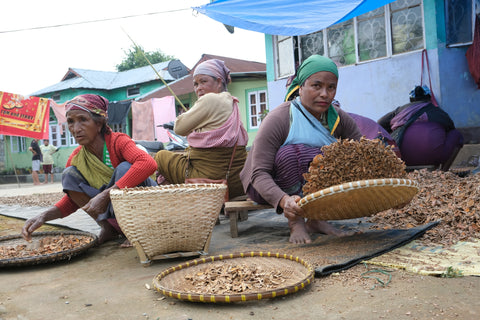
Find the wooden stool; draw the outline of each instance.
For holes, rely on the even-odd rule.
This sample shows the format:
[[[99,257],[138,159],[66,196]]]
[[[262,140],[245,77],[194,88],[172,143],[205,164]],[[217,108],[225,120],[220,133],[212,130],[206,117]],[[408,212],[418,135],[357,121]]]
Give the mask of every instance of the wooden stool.
[[[266,209],[273,208],[272,206],[259,204],[251,200],[242,200],[238,201],[230,201],[225,203],[224,209],[225,215],[228,215],[230,222],[230,227],[231,237],[234,238],[238,237],[238,222],[244,221],[248,220],[248,211]]]

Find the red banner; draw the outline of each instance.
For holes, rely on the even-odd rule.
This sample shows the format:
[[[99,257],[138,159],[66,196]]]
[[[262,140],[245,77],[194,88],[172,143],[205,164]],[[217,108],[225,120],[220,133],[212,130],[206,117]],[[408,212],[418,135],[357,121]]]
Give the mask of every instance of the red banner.
[[[30,97],[26,99],[21,95],[8,93],[0,91],[0,134],[28,137],[39,139],[48,139],[49,111],[50,107],[48,98]]]

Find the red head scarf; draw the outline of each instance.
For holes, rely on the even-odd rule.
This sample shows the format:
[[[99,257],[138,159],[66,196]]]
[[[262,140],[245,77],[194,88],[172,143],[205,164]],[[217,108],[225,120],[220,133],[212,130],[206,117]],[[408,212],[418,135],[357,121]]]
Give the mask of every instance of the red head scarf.
[[[84,94],[75,97],[69,101],[65,104],[65,111],[67,112],[71,110],[81,110],[85,111],[107,118],[107,112],[109,101],[105,98],[99,95],[93,94]]]

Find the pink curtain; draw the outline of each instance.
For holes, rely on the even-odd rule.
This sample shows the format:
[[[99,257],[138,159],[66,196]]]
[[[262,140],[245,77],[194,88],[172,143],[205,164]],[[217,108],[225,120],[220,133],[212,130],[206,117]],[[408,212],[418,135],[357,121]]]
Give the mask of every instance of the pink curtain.
[[[58,123],[60,129],[59,130],[61,135],[63,135],[63,128],[62,124],[64,124],[67,122],[66,117],[65,107],[65,103],[59,104],[58,104],[54,101],[50,99],[50,106],[52,109],[57,119],[57,123]]]
[[[156,139],[157,141],[166,142],[170,142],[167,134],[167,130],[162,127],[157,126],[167,123],[176,119],[175,105],[175,97],[171,96],[160,98],[153,98],[152,101]]]
[[[154,127],[154,120],[152,104],[152,99],[144,102],[140,102],[132,101],[132,140],[142,140],[153,141],[155,140]]]

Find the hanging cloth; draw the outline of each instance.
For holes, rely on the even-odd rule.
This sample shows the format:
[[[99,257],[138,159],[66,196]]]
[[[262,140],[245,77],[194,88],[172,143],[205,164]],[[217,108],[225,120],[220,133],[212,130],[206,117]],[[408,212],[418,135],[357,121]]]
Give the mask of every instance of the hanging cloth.
[[[108,124],[110,125],[121,124],[119,125],[124,124],[126,123],[126,119],[130,110],[131,105],[131,101],[119,101],[121,102],[110,103],[109,102],[107,114],[108,112]]]
[[[467,50],[466,55],[467,62],[468,64],[469,70],[476,84],[478,89],[480,89],[480,18],[476,15],[475,23],[475,27],[473,43],[471,45]]]

